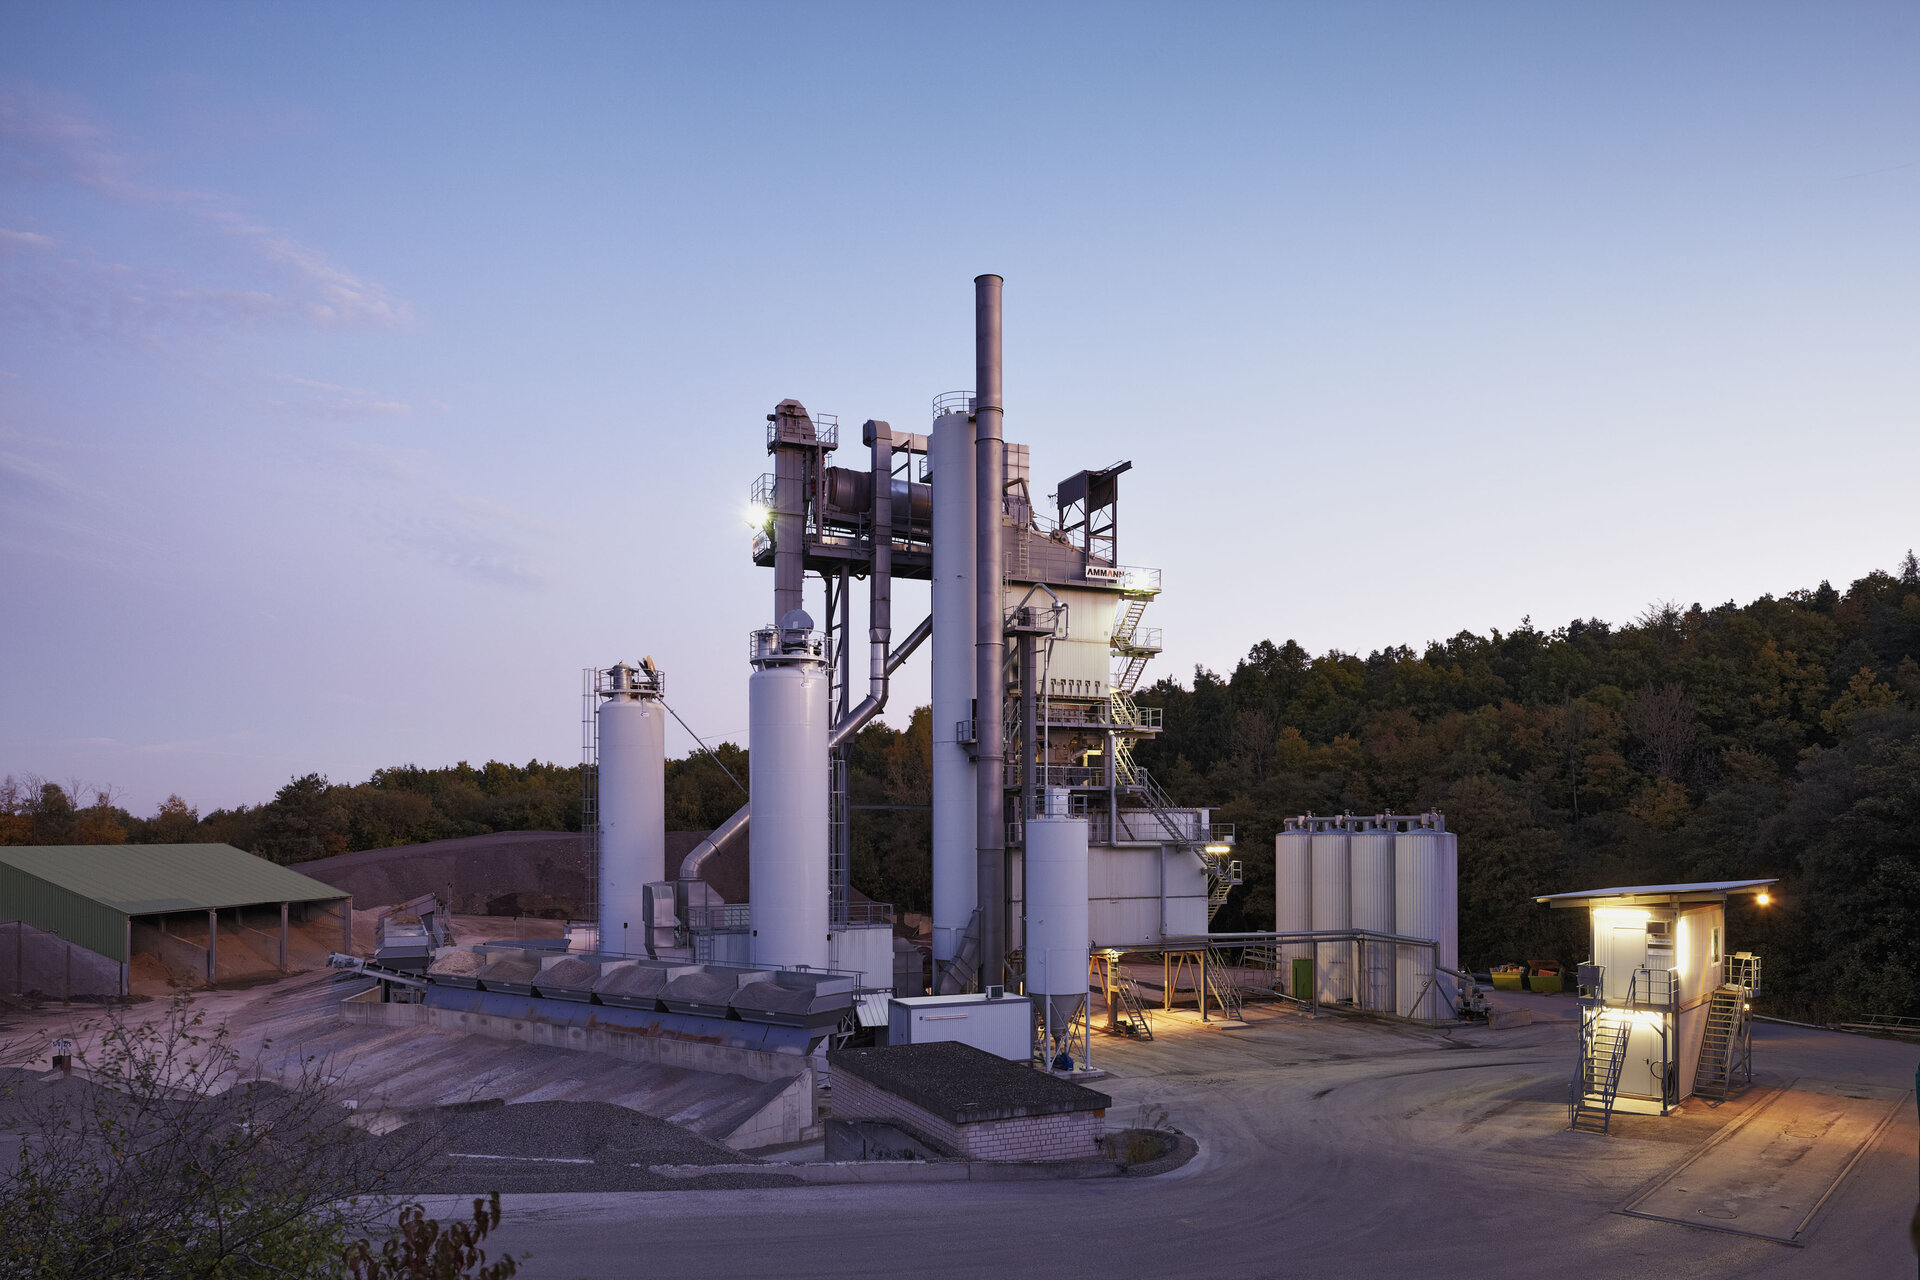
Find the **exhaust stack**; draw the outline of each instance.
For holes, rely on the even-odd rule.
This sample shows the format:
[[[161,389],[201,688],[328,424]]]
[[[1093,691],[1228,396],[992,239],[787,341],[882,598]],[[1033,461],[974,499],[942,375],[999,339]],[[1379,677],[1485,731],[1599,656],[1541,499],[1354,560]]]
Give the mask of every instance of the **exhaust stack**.
[[[1004,804],[1003,706],[1005,700],[1002,520],[1005,464],[1002,391],[1002,277],[987,274],[976,277],[976,636],[975,655],[977,771],[976,776],[977,899],[980,923],[980,984],[982,988],[1001,982],[1006,952],[1008,906]]]

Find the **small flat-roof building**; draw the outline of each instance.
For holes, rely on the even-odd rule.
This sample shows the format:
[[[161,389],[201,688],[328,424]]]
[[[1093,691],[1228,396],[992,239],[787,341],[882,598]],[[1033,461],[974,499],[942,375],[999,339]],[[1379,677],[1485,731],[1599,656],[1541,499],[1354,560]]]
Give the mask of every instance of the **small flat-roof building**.
[[[1726,902],[1732,895],[1752,895],[1764,906],[1770,879],[1628,886],[1540,896],[1535,900],[1558,908],[1584,908],[1590,912],[1593,951],[1579,971],[1583,1049],[1569,1120],[1574,1128],[1606,1133],[1612,1111],[1665,1114],[1695,1094],[1723,1101],[1735,1074],[1751,1075],[1750,1004],[1759,987],[1759,959],[1751,953],[1727,951]]]
[[[136,954],[151,953],[174,970],[198,964],[211,984],[222,971],[219,955],[223,912],[233,945],[271,966],[273,932],[278,929],[277,967],[287,969],[289,925],[323,915],[339,919],[341,950],[350,950],[351,895],[232,846],[221,844],[128,845],[0,846],[0,970],[11,969],[13,989],[52,991],[60,980],[75,994],[115,994],[130,991],[130,967]],[[64,979],[33,979],[58,964],[68,976]],[[80,986],[72,978],[75,947],[79,949]]]

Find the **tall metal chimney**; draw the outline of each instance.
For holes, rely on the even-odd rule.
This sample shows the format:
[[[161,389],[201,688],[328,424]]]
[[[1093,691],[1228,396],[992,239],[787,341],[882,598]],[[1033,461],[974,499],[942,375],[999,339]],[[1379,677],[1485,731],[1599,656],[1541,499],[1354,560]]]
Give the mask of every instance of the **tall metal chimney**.
[[[1002,277],[987,274],[975,277],[976,295],[976,714],[977,903],[980,914],[980,984],[982,988],[1002,981],[1006,950],[1008,901],[1005,839],[1003,713],[1005,701],[1002,522],[1005,464],[1002,389]]]

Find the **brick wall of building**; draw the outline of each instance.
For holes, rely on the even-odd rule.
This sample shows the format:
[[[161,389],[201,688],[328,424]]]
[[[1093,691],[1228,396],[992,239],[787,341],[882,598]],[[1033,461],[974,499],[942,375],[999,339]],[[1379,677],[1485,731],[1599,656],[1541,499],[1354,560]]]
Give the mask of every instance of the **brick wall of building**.
[[[1104,1131],[1104,1117],[1092,1110],[956,1125],[845,1071],[836,1072],[833,1087],[833,1111],[839,1117],[893,1120],[969,1159],[1005,1161],[1059,1160],[1087,1158],[1099,1154],[1094,1142]]]

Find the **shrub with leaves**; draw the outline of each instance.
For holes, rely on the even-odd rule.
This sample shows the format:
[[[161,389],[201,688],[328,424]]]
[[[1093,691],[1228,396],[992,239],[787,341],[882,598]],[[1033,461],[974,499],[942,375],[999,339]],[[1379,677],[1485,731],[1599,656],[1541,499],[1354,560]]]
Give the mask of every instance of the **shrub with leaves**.
[[[0,1131],[20,1136],[15,1167],[0,1174],[0,1276],[28,1275],[53,1280],[339,1276],[350,1241],[390,1221],[395,1195],[432,1166],[432,1134],[416,1124],[393,1136],[377,1137],[341,1100],[323,1061],[309,1058],[275,1071],[242,1059],[224,1028],[213,1029],[184,996],[157,1019],[140,1019],[122,1010],[81,1031],[72,1075],[25,1069],[48,1059],[45,1036],[10,1046],[11,1065],[0,1067]]]
[[[376,1252],[365,1238],[348,1247],[345,1257],[347,1273],[353,1280],[506,1280],[517,1273],[518,1263],[508,1254],[489,1265],[482,1243],[500,1221],[500,1196],[496,1191],[487,1199],[474,1199],[472,1222],[453,1222],[443,1231],[436,1220],[426,1217],[424,1207],[416,1202],[401,1209],[398,1227]]]

